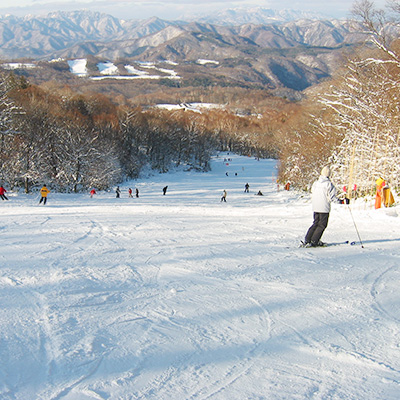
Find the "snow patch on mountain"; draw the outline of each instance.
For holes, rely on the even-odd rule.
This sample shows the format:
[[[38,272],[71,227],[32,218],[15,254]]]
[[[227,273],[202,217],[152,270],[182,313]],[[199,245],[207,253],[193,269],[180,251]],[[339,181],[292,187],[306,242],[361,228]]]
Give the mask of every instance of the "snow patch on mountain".
[[[87,64],[87,59],[76,59],[74,60],[68,60],[68,64],[70,69],[70,72],[75,75],[80,77],[84,77],[88,75]]]
[[[204,59],[198,59],[196,62],[199,64],[204,65],[208,64],[212,64],[219,65],[219,61]]]
[[[4,63],[0,65],[2,66],[1,67],[7,70],[26,69],[32,69],[37,68],[36,64],[32,63]]]
[[[157,108],[171,111],[176,110],[184,110],[191,111],[199,113],[203,110],[219,109],[223,109],[224,107],[223,105],[211,103],[182,103],[180,104],[158,104],[153,107]]]
[[[121,75],[117,66],[112,62],[109,61],[97,63],[97,66],[100,76],[90,76],[90,79],[95,80],[115,79],[118,80],[128,80],[145,79],[154,80],[165,79],[178,80],[182,78],[172,69],[163,68],[159,67],[155,62],[146,62],[136,61],[137,65],[144,69],[154,69],[162,74],[155,74],[151,75],[148,71],[141,70],[132,65],[126,65],[124,66],[129,75]],[[87,59],[76,59],[74,60],[69,60],[68,63],[71,73],[79,77],[86,77],[89,75],[87,65]]]
[[[118,68],[114,63],[110,62],[104,62],[102,63],[98,63],[97,66],[99,70],[99,72],[103,75],[116,75],[118,72]]]
[[[148,71],[143,71],[138,69],[134,66],[130,65],[125,65],[125,68],[129,74],[145,77],[144,76],[150,75]]]

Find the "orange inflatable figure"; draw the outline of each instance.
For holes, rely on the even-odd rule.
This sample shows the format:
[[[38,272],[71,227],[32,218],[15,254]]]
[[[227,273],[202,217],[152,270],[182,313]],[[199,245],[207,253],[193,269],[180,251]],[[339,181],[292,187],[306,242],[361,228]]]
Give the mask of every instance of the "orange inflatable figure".
[[[382,205],[383,189],[386,185],[385,181],[381,178],[378,178],[376,181],[376,194],[375,205],[375,209],[377,209],[381,208]]]
[[[383,195],[382,196],[382,200],[385,207],[390,207],[395,203],[393,195],[389,186],[385,186],[382,191]]]

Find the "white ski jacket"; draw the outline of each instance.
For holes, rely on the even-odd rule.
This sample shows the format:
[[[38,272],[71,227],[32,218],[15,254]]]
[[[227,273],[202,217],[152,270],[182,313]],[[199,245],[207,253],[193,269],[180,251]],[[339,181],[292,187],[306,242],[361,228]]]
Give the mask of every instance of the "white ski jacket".
[[[325,213],[329,213],[331,209],[331,202],[340,203],[339,199],[336,196],[336,189],[328,177],[320,176],[318,180],[314,182],[311,189],[312,195],[312,204],[313,212]]]

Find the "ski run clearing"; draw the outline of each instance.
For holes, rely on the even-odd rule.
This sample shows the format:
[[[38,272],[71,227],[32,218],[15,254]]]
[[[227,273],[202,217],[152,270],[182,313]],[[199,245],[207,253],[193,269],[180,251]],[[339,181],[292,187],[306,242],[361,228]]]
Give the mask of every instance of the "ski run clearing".
[[[174,69],[160,67],[159,64],[165,65],[166,64],[172,67],[179,65],[176,62],[165,60],[161,62],[154,62],[134,61],[135,65],[124,65],[121,69],[126,73],[121,75],[118,67],[111,61],[100,62],[96,64],[97,70],[100,76],[90,76],[90,79],[97,81],[106,79],[125,80],[159,80],[163,79],[178,80],[182,79]],[[89,77],[88,62],[87,58],[81,59],[72,59],[66,61],[68,65],[70,73],[78,77]],[[37,64],[33,63],[2,63],[0,67],[8,70],[27,69],[32,69],[37,68]],[[205,65],[210,64],[219,65],[218,61],[202,59],[198,59],[195,63],[201,65]],[[61,58],[49,61],[50,63],[57,62],[66,62]],[[149,70],[153,72],[153,74],[149,74]]]
[[[118,67],[113,63],[108,61],[106,62],[101,62],[97,64],[97,68],[101,76],[91,76],[90,79],[95,80],[113,79],[120,80],[128,80],[147,79],[154,80],[167,79],[180,80],[181,78],[174,70],[158,67],[156,63],[150,62],[136,62],[137,66],[143,69],[139,69],[131,65],[125,65],[124,68],[128,75],[120,75]],[[89,73],[87,66],[87,59],[67,60],[69,66],[70,72],[78,77],[87,77]],[[154,70],[156,74],[151,74],[145,69]],[[166,64],[175,65],[172,62],[165,61]]]
[[[317,399],[394,400],[400,398],[400,235],[399,206],[375,211],[369,202],[359,200],[350,208],[365,248],[359,243],[312,249],[297,248],[312,220],[310,196],[288,191],[277,191],[275,182],[276,161],[221,154],[213,159],[211,173],[177,171],[153,176],[123,185],[120,200],[112,192],[99,192],[93,199],[87,194],[49,194],[47,206],[39,205],[37,195],[7,193],[9,201],[1,201],[0,293],[1,297],[0,396],[2,400],[97,400],[266,399]],[[331,243],[359,240],[349,210],[346,205],[334,205],[323,240]],[[128,198],[128,187],[140,189],[140,198]],[[228,194],[226,203],[219,201],[225,188]],[[245,182],[250,183],[250,193],[244,193]],[[161,190],[166,184],[169,189],[164,197]],[[265,196],[255,196],[260,189]]]

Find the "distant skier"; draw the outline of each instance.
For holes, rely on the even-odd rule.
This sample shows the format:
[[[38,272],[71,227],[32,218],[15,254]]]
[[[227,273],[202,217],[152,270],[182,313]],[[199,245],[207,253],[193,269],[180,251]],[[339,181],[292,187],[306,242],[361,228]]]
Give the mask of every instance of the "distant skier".
[[[247,182],[245,185],[245,190],[244,191],[245,193],[249,193],[249,185]]]
[[[163,189],[163,195],[167,195],[166,194],[168,187],[169,186],[165,186]]]
[[[96,193],[95,189],[92,189],[90,192],[90,197],[93,198],[93,197]]]
[[[136,190],[136,198],[139,198],[139,191],[137,187]]]
[[[40,205],[43,201],[44,206],[47,202],[47,197],[50,192],[50,190],[45,186],[47,185],[43,185],[43,186],[40,191],[41,197],[39,203]]]
[[[129,198],[133,198],[132,194],[132,190],[130,187],[128,191],[129,195]]]
[[[313,183],[311,191],[312,193],[313,223],[306,234],[304,244],[307,247],[315,247],[325,245],[320,240],[324,231],[327,226],[332,202],[340,204],[340,200],[336,196],[336,189],[330,180],[331,171],[329,167],[325,166],[322,170],[319,179]]]
[[[120,198],[120,194],[121,192],[119,187],[118,185],[115,192],[116,194],[116,198]]]
[[[7,192],[5,188],[1,185],[0,188],[0,198],[3,200],[8,200],[8,199],[5,195],[6,191]]]
[[[221,202],[226,202],[227,193],[226,190],[224,190],[221,198]]]

